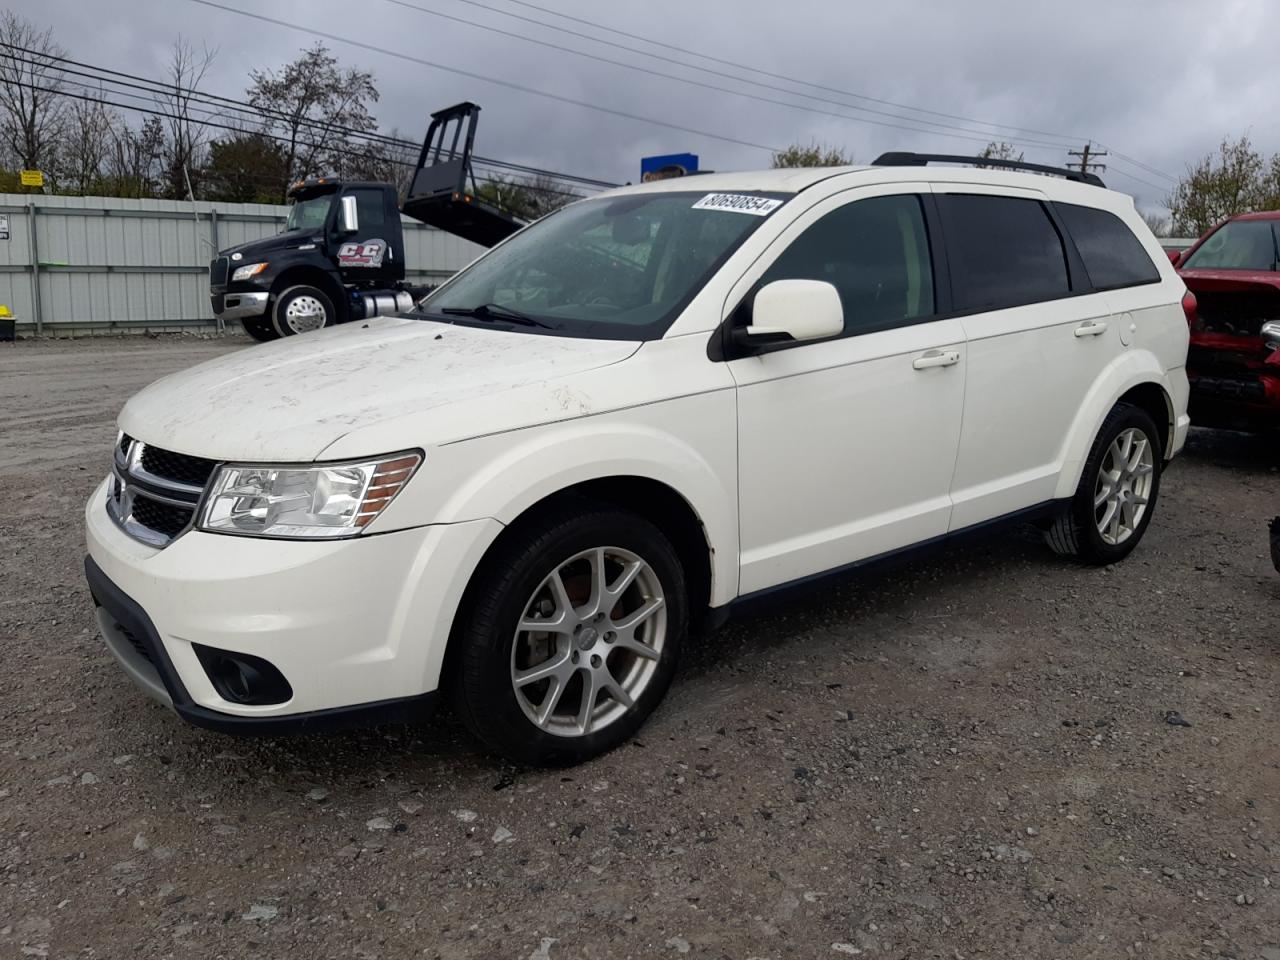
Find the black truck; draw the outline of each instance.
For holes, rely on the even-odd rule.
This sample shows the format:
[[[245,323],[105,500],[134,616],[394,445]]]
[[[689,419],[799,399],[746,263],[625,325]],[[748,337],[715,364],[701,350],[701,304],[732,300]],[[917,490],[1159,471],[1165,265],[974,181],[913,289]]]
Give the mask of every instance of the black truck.
[[[431,288],[405,285],[406,263],[400,212],[480,245],[492,246],[522,227],[524,222],[478,199],[470,160],[480,107],[466,101],[433,114],[402,209],[393,184],[320,178],[298,182],[289,189],[291,208],[284,233],[223,250],[210,264],[210,294],[214,314],[224,320],[237,320],[258,341],[288,336],[343,322],[406,311]]]

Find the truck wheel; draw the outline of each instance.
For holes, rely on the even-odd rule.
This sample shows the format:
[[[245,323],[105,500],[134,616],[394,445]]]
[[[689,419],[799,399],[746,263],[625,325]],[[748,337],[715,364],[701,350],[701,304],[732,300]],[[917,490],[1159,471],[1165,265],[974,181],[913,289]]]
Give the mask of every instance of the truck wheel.
[[[643,517],[606,505],[577,500],[527,525],[514,527],[478,569],[451,643],[447,690],[461,719],[486,746],[520,763],[539,765],[577,763],[608,751],[629,739],[661,700],[672,679],[688,620],[685,579],[680,561],[666,536]]]
[[[320,329],[336,323],[336,313],[334,305],[328,295],[319,289],[308,285],[295,285],[284,290],[276,298],[271,314],[274,327],[279,336],[285,337]]]
[[[1067,509],[1046,532],[1046,539],[1054,552],[1074,557],[1085,563],[1103,565],[1118,562],[1136,547],[1150,522],[1158,498],[1162,457],[1158,432],[1149,415],[1138,407],[1121,403],[1116,405],[1104,421],[1086,463],[1076,492]]]
[[[244,318],[240,321],[244,330],[254,339],[260,342],[270,341],[279,338],[279,335],[270,321],[265,318]]]

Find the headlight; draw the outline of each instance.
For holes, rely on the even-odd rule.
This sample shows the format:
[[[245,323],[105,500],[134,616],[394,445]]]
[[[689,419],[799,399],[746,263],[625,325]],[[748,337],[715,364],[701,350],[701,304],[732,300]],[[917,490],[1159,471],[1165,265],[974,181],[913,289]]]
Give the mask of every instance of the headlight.
[[[241,281],[250,279],[265,270],[268,265],[267,261],[238,267],[232,274],[231,281]]]
[[[197,526],[207,531],[252,536],[303,539],[324,539],[357,536],[388,505],[422,462],[422,454],[413,451],[366,462],[322,464],[312,466],[284,467],[268,465],[224,465],[216,473]]]

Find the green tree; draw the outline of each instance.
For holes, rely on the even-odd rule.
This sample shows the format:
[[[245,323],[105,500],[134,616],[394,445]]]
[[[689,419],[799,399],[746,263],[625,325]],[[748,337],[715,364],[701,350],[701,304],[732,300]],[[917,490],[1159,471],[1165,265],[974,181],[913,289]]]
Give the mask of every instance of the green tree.
[[[1269,165],[1245,135],[1234,141],[1224,138],[1216,154],[1209,154],[1187,167],[1187,171],[1167,200],[1172,216],[1174,232],[1179,235],[1199,236],[1220,220],[1239,213],[1262,209],[1276,202],[1280,177],[1280,166],[1274,156]]]
[[[483,201],[524,220],[531,221],[546,215],[579,198],[579,194],[558,185],[544,175],[523,180],[496,177],[479,184],[476,195]]]
[[[839,148],[823,144],[814,141],[807,145],[796,143],[774,154],[772,158],[772,167],[779,168],[844,166],[852,163],[853,159]]]
[[[247,131],[242,133],[230,134],[209,144],[209,161],[202,172],[203,199],[231,202],[251,202],[274,203],[279,201],[279,184],[286,177],[287,159],[284,147],[276,141],[258,132]]]

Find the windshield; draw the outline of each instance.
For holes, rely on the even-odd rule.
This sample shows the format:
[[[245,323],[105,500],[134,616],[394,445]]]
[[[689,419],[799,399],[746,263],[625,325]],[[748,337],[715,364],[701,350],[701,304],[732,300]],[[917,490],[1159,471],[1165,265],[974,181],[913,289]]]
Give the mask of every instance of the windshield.
[[[579,202],[537,222],[489,253],[420,304],[421,312],[438,318],[443,311],[465,311],[488,305],[516,311],[563,335],[610,339],[641,340],[659,338],[710,275],[767,216],[783,202],[783,198],[682,192],[640,194]],[[486,315],[498,323],[502,320],[492,312]]]
[[[286,230],[323,230],[332,199],[335,194],[327,193],[297,201],[291,206],[286,225]]]
[[[1275,230],[1277,220],[1235,220],[1227,223],[1213,233],[1179,266],[1185,269],[1210,269],[1274,271],[1280,258],[1280,243]]]

